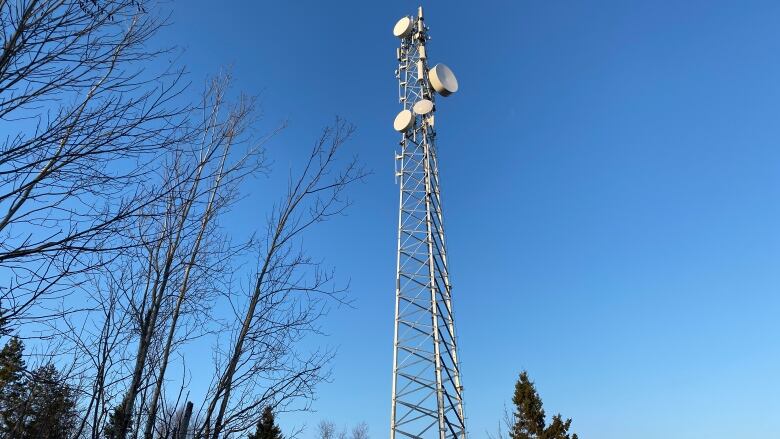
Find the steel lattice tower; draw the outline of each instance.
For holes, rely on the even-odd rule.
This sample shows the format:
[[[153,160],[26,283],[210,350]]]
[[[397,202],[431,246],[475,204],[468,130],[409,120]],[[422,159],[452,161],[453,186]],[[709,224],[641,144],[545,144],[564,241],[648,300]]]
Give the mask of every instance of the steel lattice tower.
[[[442,86],[434,76],[440,65],[429,70],[425,44],[429,38],[421,7],[417,17],[403,17],[394,31],[401,43],[397,53],[399,65],[396,75],[399,81],[399,100],[403,108],[396,121],[396,130],[401,131],[401,153],[396,155],[396,174],[400,183],[400,197],[396,291],[393,380],[390,437],[465,439],[466,433],[461,380],[456,341],[442,212],[438,168],[436,157],[433,102],[435,91],[444,96],[457,90],[457,84],[450,70],[443,66],[446,84]]]

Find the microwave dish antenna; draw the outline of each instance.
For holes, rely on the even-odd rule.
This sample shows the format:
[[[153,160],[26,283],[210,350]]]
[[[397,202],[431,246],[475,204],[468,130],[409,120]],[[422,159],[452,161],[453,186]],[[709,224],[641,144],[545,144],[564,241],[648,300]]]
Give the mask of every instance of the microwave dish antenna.
[[[415,120],[414,116],[410,110],[404,109],[398,113],[394,121],[393,125],[395,130],[399,132],[405,132],[414,124]]]
[[[409,17],[403,17],[398,20],[394,27],[393,32],[394,36],[400,38],[404,38],[408,36],[411,32],[413,28],[413,20]]]
[[[446,97],[458,91],[458,82],[452,70],[444,64],[439,63],[430,70],[428,74],[431,85],[438,94]]]
[[[415,114],[420,115],[425,115],[433,111],[434,105],[432,101],[427,99],[423,99],[416,102],[413,106],[413,110]]]

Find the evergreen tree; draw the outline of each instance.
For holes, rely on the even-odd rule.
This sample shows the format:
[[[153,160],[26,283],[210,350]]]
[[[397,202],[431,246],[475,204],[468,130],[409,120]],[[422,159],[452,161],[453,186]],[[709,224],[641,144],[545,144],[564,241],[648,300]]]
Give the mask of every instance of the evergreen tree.
[[[25,372],[25,363],[22,356],[24,347],[22,342],[17,338],[12,338],[0,351],[0,437],[23,439],[65,439],[71,436],[76,425],[75,392],[52,364],[41,366],[27,376]]]
[[[129,423],[127,429],[123,435],[119,427],[125,417],[127,417],[124,410],[125,405],[121,403],[112,410],[106,423],[104,430],[104,437],[107,439],[121,439],[132,433],[133,428],[132,421]]]
[[[514,424],[510,433],[511,439],[533,439],[540,438],[543,433],[545,426],[545,414],[543,408],[541,399],[538,394],[533,383],[529,380],[527,372],[523,371],[520,375],[519,379],[515,385],[515,389],[512,401],[515,406],[514,419]]]
[[[260,419],[257,424],[255,433],[250,433],[248,439],[283,439],[280,428],[275,424],[275,420],[273,412],[270,406],[266,406],[264,409]]]
[[[12,437],[14,432],[21,431],[26,398],[25,391],[25,363],[22,356],[24,347],[22,342],[14,336],[0,351],[0,437]]]
[[[560,414],[553,416],[552,421],[549,426],[546,425],[545,414],[542,401],[526,371],[523,371],[515,385],[515,389],[512,401],[515,407],[513,422],[509,434],[511,439],[579,439],[576,434],[568,432],[571,424],[571,419],[563,420]]]
[[[23,377],[23,373],[25,366],[22,356],[23,350],[23,344],[18,338],[14,337],[0,350],[0,391],[5,390],[5,386],[10,383],[20,381]]]
[[[24,438],[57,439],[66,439],[70,437],[77,425],[75,408],[76,404],[74,390],[69,386],[56,368],[50,363],[33,371],[28,382],[29,407],[28,411],[29,415],[24,424]]]

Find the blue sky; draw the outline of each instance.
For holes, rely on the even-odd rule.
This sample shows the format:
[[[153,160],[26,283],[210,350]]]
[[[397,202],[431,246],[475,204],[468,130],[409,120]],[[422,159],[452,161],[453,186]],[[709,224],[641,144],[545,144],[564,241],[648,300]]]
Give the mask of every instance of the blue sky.
[[[780,269],[780,2],[660,1],[599,1],[425,2],[426,18],[432,33],[430,60],[449,64],[459,77],[460,92],[439,102],[437,120],[440,167],[469,430],[475,438],[495,429],[519,371],[526,368],[536,382],[548,413],[563,412],[583,439],[780,437],[780,344]],[[332,383],[321,387],[315,413],[282,415],[282,426],[313,425],[325,418],[344,426],[366,421],[374,438],[388,435],[398,186],[393,183],[393,156],[398,140],[391,123],[398,110],[392,26],[397,19],[416,10],[417,2],[213,2],[201,0],[173,4],[172,26],[160,37],[186,48],[182,57],[196,82],[230,64],[239,90],[262,95],[266,128],[286,118],[291,126],[269,146],[276,172],[251,190],[254,200],[267,200],[323,126],[339,114],[357,125],[358,131],[349,148],[375,173],[351,192],[355,203],[349,214],[307,236],[306,245],[350,281],[356,309],[335,310],[324,324],[330,335],[320,342],[339,347]],[[260,227],[265,211],[248,201],[234,211],[236,231]]]

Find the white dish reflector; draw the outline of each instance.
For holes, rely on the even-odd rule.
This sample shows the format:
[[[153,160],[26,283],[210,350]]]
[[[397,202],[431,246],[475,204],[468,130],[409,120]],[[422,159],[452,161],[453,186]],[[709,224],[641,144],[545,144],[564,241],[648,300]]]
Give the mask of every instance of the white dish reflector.
[[[453,72],[444,64],[437,64],[431,69],[430,69],[428,74],[431,85],[437,93],[443,96],[447,96],[458,91],[458,82]]]
[[[401,132],[405,132],[411,127],[414,122],[414,116],[410,110],[405,109],[398,113],[394,121],[393,126],[396,131]]]
[[[413,25],[412,20],[408,17],[402,17],[395,25],[393,31],[394,35],[399,38],[403,38],[410,34],[412,30]]]
[[[432,101],[426,99],[422,99],[413,105],[413,110],[415,114],[421,115],[425,115],[429,113],[433,110],[434,105]]]

